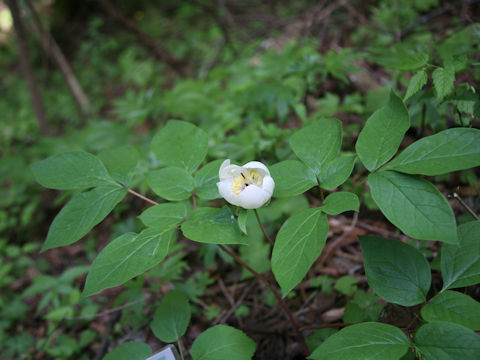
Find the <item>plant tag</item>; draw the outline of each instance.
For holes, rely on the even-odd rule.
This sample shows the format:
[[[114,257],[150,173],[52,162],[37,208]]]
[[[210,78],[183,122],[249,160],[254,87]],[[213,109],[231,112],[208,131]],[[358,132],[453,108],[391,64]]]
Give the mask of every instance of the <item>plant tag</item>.
[[[161,351],[147,358],[146,360],[180,360],[179,354],[178,353],[174,345],[171,344],[161,349]]]

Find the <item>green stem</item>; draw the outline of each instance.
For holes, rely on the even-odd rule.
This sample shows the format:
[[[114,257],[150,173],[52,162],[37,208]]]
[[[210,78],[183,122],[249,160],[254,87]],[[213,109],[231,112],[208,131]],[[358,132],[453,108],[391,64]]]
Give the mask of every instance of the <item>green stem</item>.
[[[273,241],[272,240],[266,232],[265,229],[262,224],[257,209],[254,209],[254,212],[258,223],[262,231],[265,238],[269,241],[271,245],[273,245]]]
[[[184,357],[182,348],[182,344],[179,338],[177,341],[177,343],[181,359],[182,360],[184,360]]]

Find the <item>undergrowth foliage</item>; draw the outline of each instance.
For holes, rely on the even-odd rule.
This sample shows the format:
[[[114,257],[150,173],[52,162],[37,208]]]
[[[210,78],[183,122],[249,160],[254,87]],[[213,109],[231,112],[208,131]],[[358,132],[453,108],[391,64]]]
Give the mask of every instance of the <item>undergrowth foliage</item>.
[[[320,118],[293,132],[289,141],[293,155],[288,159],[269,166],[276,185],[273,198],[291,198],[317,187],[322,194],[321,204],[299,211],[293,211],[280,228],[272,244],[271,269],[284,300],[301,281],[324,249],[329,227],[328,219],[346,211],[359,211],[361,201],[354,191],[334,191],[349,179],[356,164],[368,171],[368,186],[373,200],[386,218],[404,234],[413,239],[442,242],[441,271],[444,285],[440,292],[428,299],[432,269],[422,252],[416,247],[398,240],[371,236],[360,237],[366,275],[369,286],[385,301],[407,307],[421,305],[422,325],[412,337],[395,326],[378,322],[366,321],[354,324],[336,332],[314,349],[304,349],[310,359],[368,359],[372,358],[399,359],[411,349],[425,359],[474,359],[480,357],[480,337],[474,332],[480,330],[479,304],[470,297],[453,289],[480,283],[480,251],[478,239],[480,220],[471,221],[458,226],[448,200],[426,176],[439,175],[480,166],[480,130],[466,127],[451,128],[423,138],[411,144],[396,156],[405,134],[411,126],[409,113],[402,99],[391,90],[387,103],[372,114],[359,134],[354,153],[342,151],[342,122],[333,118]],[[138,233],[127,232],[112,240],[96,257],[89,270],[82,296],[87,297],[109,288],[121,285],[153,268],[163,261],[174,247],[180,233],[187,239],[204,244],[217,244],[232,255],[237,247],[250,246],[245,227],[246,211],[221,201],[217,188],[219,166],[223,159],[205,163],[210,138],[205,131],[189,122],[169,120],[152,139],[150,150],[157,160],[158,168],[145,173],[147,185],[162,200],[158,203],[128,188],[136,175],[138,153],[133,146],[111,149],[96,156],[82,151],[65,152],[34,163],[31,168],[37,181],[47,188],[79,191],[62,209],[51,225],[42,251],[71,244],[79,240],[108,215],[129,191],[152,203],[139,217],[145,228]],[[195,341],[189,351],[193,359],[251,359],[255,351],[256,343],[241,331],[227,325],[216,325],[203,332]],[[171,290],[164,297],[150,325],[155,335],[166,343],[179,341],[186,331],[190,320],[190,309],[186,295],[178,290]],[[137,343],[139,349],[146,345]]]

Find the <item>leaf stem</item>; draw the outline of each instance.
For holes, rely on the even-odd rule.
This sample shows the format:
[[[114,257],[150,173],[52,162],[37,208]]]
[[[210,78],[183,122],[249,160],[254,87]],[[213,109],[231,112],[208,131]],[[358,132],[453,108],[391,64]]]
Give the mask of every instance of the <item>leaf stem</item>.
[[[234,259],[237,263],[245,268],[260,280],[266,283],[270,288],[274,295],[277,299],[287,315],[290,321],[295,329],[298,338],[307,357],[310,353],[304,337],[300,330],[300,327],[294,316],[283,299],[281,295],[273,284],[264,276],[257,272],[243,261],[238,256],[223,245],[219,244],[217,245],[226,253]]]
[[[458,193],[454,192],[453,195],[454,198],[470,213],[476,220],[480,220],[480,217],[474,212],[472,208],[469,207],[459,195]]]
[[[250,272],[260,280],[266,283],[272,291],[274,295],[277,299],[287,315],[296,332],[298,338],[304,351],[306,356],[310,355],[310,353],[304,337],[301,331],[300,332],[300,327],[294,316],[283,299],[281,295],[272,283],[264,276],[257,272],[243,261],[234,253],[221,244],[217,244],[224,252],[230,256],[240,265],[246,269]],[[128,192],[152,204],[158,205],[159,203],[146,197],[131,189],[127,188]],[[255,213],[260,226],[266,238],[271,242],[272,242],[266,233],[260,221],[259,216],[255,208]]]
[[[254,212],[258,223],[262,231],[265,238],[269,241],[271,245],[273,245],[273,241],[272,240],[266,232],[264,227],[259,216],[257,209],[254,209]]]

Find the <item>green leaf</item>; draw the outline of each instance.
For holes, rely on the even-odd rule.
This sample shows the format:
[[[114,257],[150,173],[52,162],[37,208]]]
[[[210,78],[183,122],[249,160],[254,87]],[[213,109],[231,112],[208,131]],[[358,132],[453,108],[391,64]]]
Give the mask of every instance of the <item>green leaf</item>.
[[[409,341],[405,334],[397,327],[387,324],[371,322],[356,324],[343,329],[328,338],[310,355],[309,359],[318,360],[343,360],[347,359],[364,360],[398,360],[406,353],[410,345]]]
[[[221,163],[222,165],[223,160],[215,160],[203,166],[200,170],[195,173],[194,182],[195,183],[194,188],[196,195],[201,198],[206,200],[210,200],[215,199],[220,197],[216,183],[219,182],[219,170]]]
[[[220,209],[207,207],[205,208],[200,208],[193,212],[187,221],[183,223],[181,228],[185,236],[191,240],[203,243],[218,244],[247,244],[246,239],[242,236],[234,217],[228,207],[224,207]]]
[[[153,332],[157,338],[164,342],[168,343],[175,342],[184,335],[190,322],[191,312],[187,297],[182,292],[174,290],[170,290],[162,299],[155,313],[153,320],[150,325]]]
[[[422,89],[423,87],[427,82],[428,78],[427,73],[425,68],[421,69],[411,77],[404,99],[405,101]]]
[[[105,166],[112,177],[116,180],[123,184],[127,184],[130,182],[130,178],[137,165],[140,155],[135,147],[130,145],[105,150],[99,153],[98,156]]]
[[[315,173],[308,167],[301,162],[296,160],[285,160],[270,167],[270,172],[275,183],[274,197],[288,197],[301,194],[308,190],[317,184]]]
[[[240,209],[239,212],[237,220],[239,228],[243,234],[247,235],[247,224],[248,214],[248,210],[244,209]]]
[[[337,215],[343,212],[348,211],[359,211],[359,201],[358,197],[355,193],[349,192],[336,192],[327,196],[324,201],[321,210],[325,213],[329,215]]]
[[[443,290],[454,288],[464,287],[480,283],[480,244],[479,240],[480,228],[480,221],[473,221],[458,226],[458,232],[459,244],[444,244],[442,248],[441,257],[441,269],[444,285]]]
[[[96,157],[89,153],[81,151],[73,151],[58,154],[32,164],[31,169],[37,182],[48,188],[61,190],[76,189],[84,189],[101,185],[111,184],[115,182],[108,173],[102,162]]]
[[[151,145],[151,149],[158,159],[162,161],[169,166],[180,167],[191,173],[201,164],[207,154],[208,146],[208,136],[203,130],[188,122],[174,120],[170,120],[154,137]]]
[[[371,236],[361,236],[360,240],[364,262],[365,271],[368,283],[377,294],[389,302],[398,304],[404,306],[412,306],[425,302],[426,298],[431,282],[431,271],[427,261],[419,250],[398,240]]]
[[[408,147],[397,157],[383,168],[410,174],[438,175],[460,170],[468,169],[473,167],[480,166],[480,130],[472,128],[454,128],[442,131],[434,135],[423,138],[415,142]]]
[[[411,175],[407,175],[391,171],[382,171],[375,174],[370,174],[368,180],[372,196],[374,200],[388,220],[410,237],[423,240],[432,240],[456,243],[457,239],[456,222],[453,212],[447,200],[430,182]]]
[[[194,360],[248,360],[252,358],[256,347],[256,343],[241,331],[232,327],[224,325],[216,325],[216,326],[209,328],[197,337],[192,345],[190,354]]]
[[[336,119],[324,119],[316,121],[312,124],[297,131],[290,137],[290,145],[295,154],[308,166],[314,170],[315,174],[319,174],[324,164],[329,161],[337,157],[340,151],[342,139],[342,127],[340,121]]]
[[[161,197],[170,201],[176,201],[185,200],[191,197],[194,185],[194,181],[191,175],[184,169],[173,167],[168,167],[160,170],[152,171],[147,173],[147,182],[154,192]]]
[[[341,156],[329,161],[324,165],[320,174],[318,174],[318,178],[320,183],[320,187],[330,191],[343,184],[347,180],[351,173],[355,164],[356,156],[355,154],[341,154]]]
[[[325,244],[328,228],[328,223],[326,215],[322,213],[319,208],[311,208],[299,212],[288,219],[282,226],[277,235],[272,254],[272,270],[277,281],[281,288],[284,297],[291,290],[301,281],[320,254]]]
[[[152,351],[149,345],[144,343],[130,342],[126,342],[121,345],[115,348],[106,355],[102,360],[144,360],[148,357],[152,355]]]
[[[164,259],[174,238],[175,228],[147,228],[139,234],[131,233],[127,233],[117,238],[111,242],[98,254],[93,263],[87,277],[85,287],[83,292],[83,296],[89,296],[107,288],[114,287],[122,284],[136,276],[143,273],[159,263]]]
[[[455,76],[455,72],[454,67],[450,64],[445,64],[445,68],[437,68],[432,74],[433,83],[436,93],[438,100],[441,100],[446,96],[452,92],[454,86]]]
[[[151,227],[164,228],[173,226],[178,224],[182,222],[187,216],[187,210],[184,204],[176,203],[166,203],[164,204],[155,205],[143,211],[139,217],[142,222],[145,226]]]
[[[69,245],[80,239],[85,235],[96,225],[101,222],[126,195],[126,190],[117,186],[101,186],[75,196],[62,208],[53,221],[49,229],[46,240],[42,248],[42,252],[49,249],[61,246]]]
[[[422,356],[422,360],[435,360],[480,359],[480,336],[468,328],[456,324],[445,322],[432,322],[420,327],[416,333],[414,338],[416,347]]]
[[[444,321],[458,324],[466,327],[472,330],[480,330],[480,303],[469,296],[459,292],[453,291],[446,291],[437,295],[426,305],[422,308],[421,312],[422,318],[429,322],[438,321]]]
[[[389,102],[370,116],[358,137],[356,145],[356,150],[359,157],[362,162],[369,171],[374,171],[390,159],[396,153],[405,133],[410,126],[409,113],[402,100],[391,90]]]

